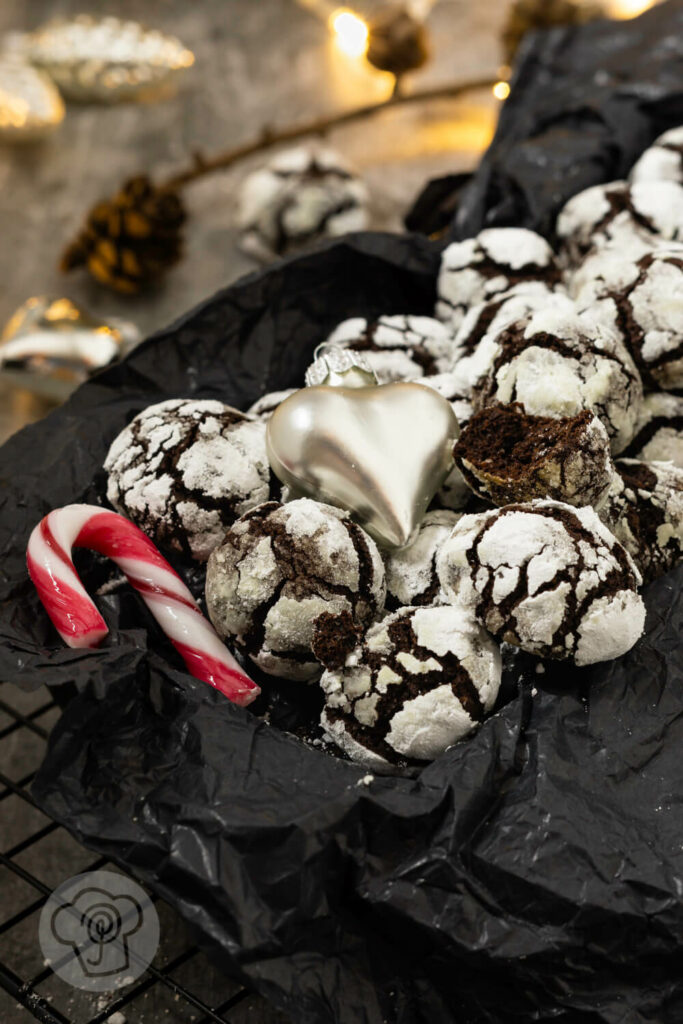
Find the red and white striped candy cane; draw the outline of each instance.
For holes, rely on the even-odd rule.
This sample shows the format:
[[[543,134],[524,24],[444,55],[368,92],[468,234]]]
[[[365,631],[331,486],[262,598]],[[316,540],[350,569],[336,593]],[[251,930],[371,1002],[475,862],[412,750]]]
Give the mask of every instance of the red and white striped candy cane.
[[[74,504],[52,511],[34,529],[29,540],[27,552],[28,571],[51,620],[67,645],[76,648],[96,648],[108,631],[105,621],[84,588],[76,572],[71,556],[73,547],[89,548],[111,558],[122,570],[131,584],[142,596],[153,615],[182,657],[191,674],[215,687],[236,704],[247,706],[261,691],[244,672],[201,612],[189,590],[146,535],[136,526],[117,513],[84,504]]]

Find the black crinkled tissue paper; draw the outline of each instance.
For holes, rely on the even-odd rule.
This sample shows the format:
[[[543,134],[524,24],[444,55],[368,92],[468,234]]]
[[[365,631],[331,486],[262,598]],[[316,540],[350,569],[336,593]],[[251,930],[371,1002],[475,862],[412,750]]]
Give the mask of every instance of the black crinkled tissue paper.
[[[510,97],[503,103],[495,137],[470,184],[463,188],[456,178],[449,198],[446,178],[428,183],[405,220],[408,227],[428,234],[447,225],[451,207],[458,206],[449,231],[451,239],[467,239],[486,227],[511,226],[526,227],[552,239],[557,214],[569,198],[594,184],[625,178],[640,153],[664,131],[683,123],[683,0],[667,0],[634,19],[620,21],[602,20],[579,27],[561,27],[531,34],[522,42],[512,77]]]
[[[16,435],[0,450],[0,677],[26,686],[76,684],[77,691],[54,730],[32,792],[39,806],[87,846],[118,862],[178,909],[222,968],[258,990],[299,1024],[499,1024],[535,1022],[582,1024],[679,1024],[683,1019],[683,692],[681,567],[652,584],[643,592],[648,611],[646,634],[625,658],[581,670],[513,655],[508,660],[502,707],[473,736],[449,750],[415,778],[377,777],[296,739],[298,704],[290,686],[274,687],[268,723],[191,678],[130,587],[110,588],[96,600],[112,631],[99,650],[71,651],[58,640],[25,573],[25,546],[31,529],[48,510],[72,502],[104,503],[102,462],[113,437],[146,405],[174,396],[218,398],[243,408],[265,392],[298,385],[316,345],[346,316],[433,311],[439,249],[421,237],[360,234],[329,243],[228,287],[78,390],[62,409]],[[90,594],[112,579],[111,563],[82,551],[77,566]],[[202,596],[201,572],[175,560],[196,595]]]

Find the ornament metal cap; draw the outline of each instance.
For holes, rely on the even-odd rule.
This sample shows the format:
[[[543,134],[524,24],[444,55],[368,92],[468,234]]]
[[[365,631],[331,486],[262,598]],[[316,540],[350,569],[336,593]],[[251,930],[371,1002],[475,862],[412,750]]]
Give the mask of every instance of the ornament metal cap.
[[[314,350],[314,360],[307,370],[305,376],[305,382],[308,387],[323,385],[335,387],[358,388],[378,385],[378,381],[366,358],[359,352],[328,342],[323,342]]]

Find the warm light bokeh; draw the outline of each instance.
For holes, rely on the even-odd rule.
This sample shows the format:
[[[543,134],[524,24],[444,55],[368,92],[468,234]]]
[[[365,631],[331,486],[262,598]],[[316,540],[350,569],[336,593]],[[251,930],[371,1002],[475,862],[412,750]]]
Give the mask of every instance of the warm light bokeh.
[[[507,99],[510,93],[510,87],[508,83],[504,81],[499,81],[494,85],[492,90],[495,97],[500,100],[504,100]]]
[[[654,5],[655,0],[611,0],[609,7],[609,13],[612,17],[625,19],[629,19],[639,15]]]
[[[341,8],[332,13],[329,20],[331,30],[334,34],[336,46],[348,57],[359,57],[365,54],[368,43],[368,26],[362,18],[349,9]]]

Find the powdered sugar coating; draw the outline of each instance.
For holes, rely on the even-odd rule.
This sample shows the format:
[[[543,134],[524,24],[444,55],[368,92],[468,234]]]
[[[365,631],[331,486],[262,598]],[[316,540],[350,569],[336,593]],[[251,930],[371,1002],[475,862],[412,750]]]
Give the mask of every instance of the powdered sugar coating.
[[[220,635],[231,639],[235,646],[267,673],[300,680],[316,679],[322,670],[310,651],[316,619],[324,613],[339,614],[349,612],[358,626],[366,626],[385,605],[385,569],[375,543],[344,511],[303,497],[282,505],[272,501],[262,505],[236,521],[227,533],[223,544],[212,553],[207,567],[206,594],[208,614]]]
[[[421,377],[416,381],[435,390],[450,402],[461,430],[468,421],[474,411],[471,401],[463,392],[457,375],[451,371],[440,374]],[[432,503],[438,508],[457,511],[465,507],[472,494],[459,469],[454,465],[444,483],[435,496]]]
[[[535,501],[475,515],[463,516],[441,548],[436,564],[446,598],[471,610],[480,622],[497,638],[544,657],[573,660],[578,666],[619,657],[633,646],[643,631],[645,609],[636,589],[642,580],[631,558],[590,507],[578,509],[556,501]]]
[[[368,191],[365,185],[352,171],[344,159],[333,150],[316,145],[306,145],[283,151],[275,155],[268,163],[249,174],[242,184],[239,197],[238,220],[241,233],[241,245],[249,254],[266,261],[319,239],[364,229],[367,224]]]
[[[512,323],[526,318],[534,312],[551,309],[569,314],[574,308],[572,302],[563,290],[552,290],[543,282],[528,282],[520,286],[516,286],[488,301],[471,308],[465,317],[456,337],[455,344],[453,373],[461,391],[470,395],[489,372],[499,352],[498,337]]]
[[[636,244],[640,235],[649,246],[658,241],[683,239],[683,187],[671,181],[641,181],[631,185],[623,180],[591,187],[576,195],[566,203],[558,217],[556,231],[562,241],[564,259],[571,265],[578,265],[589,253],[609,244],[616,246]]]
[[[107,498],[115,508],[134,522],[161,546],[182,552],[204,562],[235,518],[269,497],[269,468],[265,444],[265,425],[218,401],[173,399],[147,407],[113,441],[103,465],[108,474]]]
[[[604,506],[599,511],[602,518],[634,560],[645,582],[657,578],[678,564],[683,556],[683,470],[666,463],[648,463],[633,459],[620,459],[615,463],[620,478]]]
[[[325,672],[320,682],[327,699],[321,722],[327,736],[354,760],[383,773],[408,762],[429,762],[472,730],[493,707],[500,686],[501,672],[500,652],[487,633],[460,608],[445,606],[424,608],[403,607],[370,628],[363,642],[348,656],[343,669]]]
[[[533,290],[540,281],[551,287],[559,281],[559,272],[552,249],[540,235],[523,228],[491,228],[481,231],[476,237],[450,244],[443,252],[437,285],[436,315],[455,331],[459,329],[468,309],[516,286],[520,291],[530,284]]]
[[[403,380],[409,380],[446,371],[452,362],[453,339],[450,330],[437,320],[426,316],[400,314],[383,316],[372,322],[359,316],[341,322],[328,337],[327,342],[363,353],[380,384]]]
[[[601,321],[619,332],[645,382],[651,386],[666,389],[683,388],[683,245],[658,248],[643,255],[635,263],[623,265],[619,281],[612,274],[612,280],[601,285],[598,278],[593,285],[596,301],[592,302],[591,313],[600,317]]]
[[[523,321],[510,325],[497,339],[500,350],[488,374],[475,391],[475,408],[496,402],[507,404],[516,401],[522,403],[528,415],[570,417],[585,409],[591,410],[603,423],[609,434],[613,453],[620,453],[633,437],[642,397],[642,384],[632,359],[617,335],[588,311],[579,314],[556,309],[543,309]]]
[[[457,376],[452,370],[438,374],[428,375],[416,378],[415,382],[431,388],[448,400],[452,407],[461,430],[472,414],[473,410],[472,404],[468,396],[462,390]]]
[[[443,509],[436,509],[426,513],[419,527],[419,531],[413,543],[406,547],[390,553],[385,558],[387,589],[387,608],[394,609],[403,606],[419,606],[443,603],[443,597],[436,571],[436,557],[440,546],[450,533],[459,517],[456,513]]]
[[[675,395],[662,392],[654,392],[645,396],[636,426],[636,434],[624,454],[630,458],[634,458],[647,462],[670,462],[679,469],[683,469],[683,396]]]
[[[672,181],[683,185],[683,126],[679,126],[664,133],[656,139],[652,146],[648,148],[634,165],[628,179],[633,183],[643,181]]]
[[[296,392],[296,387],[284,390],[265,394],[254,403],[247,411],[248,415],[265,419],[269,418],[277,407],[287,398]]]
[[[637,275],[637,262],[644,256],[653,252],[657,247],[652,240],[643,235],[627,235],[617,243],[608,243],[587,256],[580,264],[566,275],[566,281],[569,292],[580,309],[587,308],[613,291],[626,287],[631,284]]]

